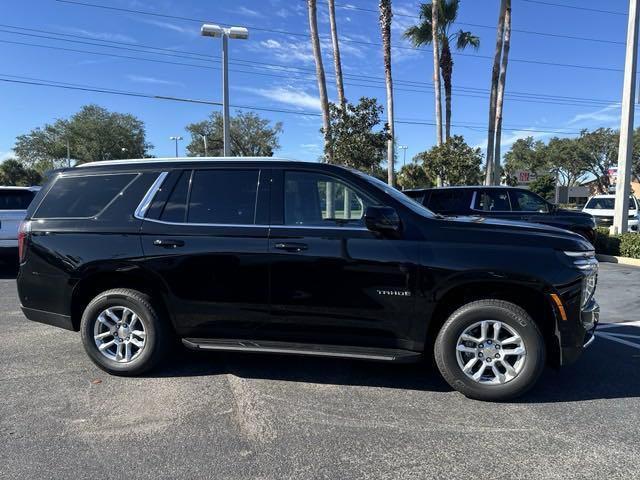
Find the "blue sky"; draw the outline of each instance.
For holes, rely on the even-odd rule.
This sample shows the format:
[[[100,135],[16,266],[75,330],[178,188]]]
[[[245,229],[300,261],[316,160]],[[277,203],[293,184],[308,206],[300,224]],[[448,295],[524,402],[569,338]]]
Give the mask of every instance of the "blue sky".
[[[305,0],[112,0],[79,0],[84,2],[192,18],[197,21],[183,20],[101,9],[48,0],[3,0],[3,14],[0,29],[0,78],[26,77],[148,94],[220,101],[221,97],[220,61],[191,54],[220,56],[221,41],[199,36],[200,18],[219,24],[246,25],[250,30],[250,40],[230,42],[232,104],[305,112],[319,112],[313,59],[308,37],[279,32],[306,33],[308,29]],[[554,0],[513,0],[513,32],[507,91],[513,95],[505,103],[503,144],[505,148],[517,138],[529,135],[545,140],[554,135],[571,136],[583,128],[619,127],[619,99],[621,94],[628,1]],[[134,114],[145,122],[155,156],[173,156],[172,134],[187,136],[184,126],[207,117],[211,106],[0,82],[0,160],[10,156],[15,137],[33,128],[73,114],[84,104],[96,103],[112,110]],[[463,135],[472,146],[485,146],[487,106],[499,0],[462,0],[457,29],[471,30],[482,38],[479,51],[454,52],[453,133]],[[363,96],[375,96],[385,105],[382,54],[379,46],[380,34],[376,14],[351,8],[377,9],[376,0],[337,0],[337,11],[347,98],[354,101]],[[394,0],[393,51],[393,73],[396,84],[396,119],[433,122],[432,58],[430,50],[414,50],[402,36],[403,29],[416,22],[417,0]],[[285,124],[278,156],[315,161],[321,154],[320,117],[261,111],[262,116]],[[435,144],[434,126],[404,123],[395,125],[399,144],[408,145],[407,159]],[[333,73],[326,0],[318,0],[320,29],[327,73]],[[163,55],[150,53],[146,46],[190,52],[186,54]],[[550,3],[625,13],[620,15],[548,5]],[[110,41],[124,43],[145,53],[106,47]],[[522,31],[592,38],[601,41],[588,41],[528,33]],[[26,33],[105,45],[101,46],[15,34]],[[330,99],[336,99],[333,76],[327,76]],[[581,68],[533,63],[529,61],[569,64],[597,68]],[[18,42],[83,51],[59,50],[6,42]],[[86,53],[90,51],[140,58],[130,59]],[[543,102],[520,94],[544,94]],[[595,99],[599,102],[577,101],[566,97]]]

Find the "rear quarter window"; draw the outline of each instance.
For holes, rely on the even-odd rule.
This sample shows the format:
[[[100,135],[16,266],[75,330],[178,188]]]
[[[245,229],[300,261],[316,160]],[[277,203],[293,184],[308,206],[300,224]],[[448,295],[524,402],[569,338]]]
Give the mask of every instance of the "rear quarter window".
[[[128,174],[113,174],[63,177],[57,179],[34,214],[34,218],[88,218],[95,217],[107,207],[139,174],[133,173]]]
[[[22,190],[0,189],[0,210],[27,210],[36,193],[28,190]]]

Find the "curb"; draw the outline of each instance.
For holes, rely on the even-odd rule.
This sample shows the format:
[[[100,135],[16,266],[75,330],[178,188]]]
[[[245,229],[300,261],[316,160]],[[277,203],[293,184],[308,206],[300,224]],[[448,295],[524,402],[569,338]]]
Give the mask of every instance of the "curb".
[[[624,265],[635,266],[640,267],[640,259],[625,257],[614,256],[601,254],[597,254],[596,257],[600,262],[614,263]]]

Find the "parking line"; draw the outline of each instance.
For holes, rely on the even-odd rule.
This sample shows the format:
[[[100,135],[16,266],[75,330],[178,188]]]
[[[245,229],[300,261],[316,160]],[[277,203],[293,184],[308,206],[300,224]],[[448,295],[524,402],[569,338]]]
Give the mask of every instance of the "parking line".
[[[628,341],[621,338],[619,338],[611,334],[603,333],[596,331],[596,336],[612,341],[628,346],[635,348],[640,350],[640,344]],[[640,340],[640,336],[637,337],[639,341]]]

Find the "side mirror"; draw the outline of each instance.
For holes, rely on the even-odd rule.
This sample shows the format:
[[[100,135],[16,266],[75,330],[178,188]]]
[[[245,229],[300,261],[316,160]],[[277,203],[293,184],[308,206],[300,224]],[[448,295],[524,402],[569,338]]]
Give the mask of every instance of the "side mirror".
[[[366,227],[372,231],[380,233],[396,233],[400,231],[401,224],[400,219],[396,212],[393,208],[384,206],[370,206],[365,210],[364,219]]]

